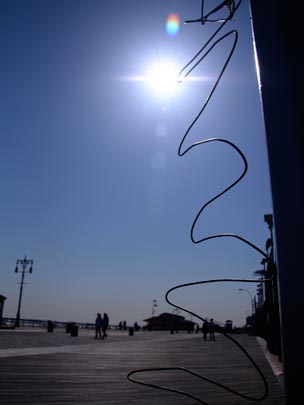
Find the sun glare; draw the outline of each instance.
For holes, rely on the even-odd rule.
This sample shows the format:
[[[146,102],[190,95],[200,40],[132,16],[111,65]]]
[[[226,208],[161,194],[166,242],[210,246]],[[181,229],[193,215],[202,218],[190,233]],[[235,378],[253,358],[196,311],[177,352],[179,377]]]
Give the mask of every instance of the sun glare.
[[[165,62],[160,62],[155,64],[148,70],[146,82],[150,90],[154,95],[163,96],[169,95],[173,93],[176,89],[178,84],[177,80],[178,72],[178,67],[172,63],[167,61]]]

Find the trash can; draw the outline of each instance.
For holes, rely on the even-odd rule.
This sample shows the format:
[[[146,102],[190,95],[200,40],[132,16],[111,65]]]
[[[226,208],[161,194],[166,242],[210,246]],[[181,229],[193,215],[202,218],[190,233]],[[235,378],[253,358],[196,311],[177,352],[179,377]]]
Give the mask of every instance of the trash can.
[[[134,327],[129,327],[129,336],[133,336],[134,334]]]
[[[78,326],[74,324],[74,325],[71,326],[71,336],[73,337],[77,337],[78,335]]]
[[[54,324],[53,322],[49,320],[47,323],[47,332],[53,332],[54,328]]]

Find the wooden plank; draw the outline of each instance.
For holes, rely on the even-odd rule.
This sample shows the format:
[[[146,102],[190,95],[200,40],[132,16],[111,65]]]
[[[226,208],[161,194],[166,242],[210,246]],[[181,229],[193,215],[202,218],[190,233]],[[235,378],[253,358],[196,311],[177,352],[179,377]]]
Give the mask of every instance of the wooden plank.
[[[173,335],[160,332],[139,332],[131,336],[124,332],[112,331],[106,340],[94,340],[92,333],[79,333],[79,337],[70,337],[63,333],[27,332],[13,331],[4,336],[0,333],[0,378],[0,404],[110,404],[123,405],[127,404],[150,405],[154,404],[177,405],[193,405],[198,402],[186,397],[132,383],[125,378],[130,371],[147,368],[160,367],[184,367],[230,387],[242,393],[255,396],[263,393],[263,386],[259,375],[239,349],[222,335],[217,335],[215,342],[203,341],[201,334],[178,333]],[[209,404],[246,404],[251,403],[207,382],[198,379],[179,370],[162,372],[143,373],[141,377],[145,381],[168,386],[176,389],[185,390]],[[253,357],[265,376],[269,385],[269,396],[259,404],[284,404],[284,391],[266,359],[264,354],[255,337],[244,335],[237,335],[237,339]],[[8,339],[16,349],[12,355],[4,356],[9,349]],[[31,347],[36,354],[25,351]]]

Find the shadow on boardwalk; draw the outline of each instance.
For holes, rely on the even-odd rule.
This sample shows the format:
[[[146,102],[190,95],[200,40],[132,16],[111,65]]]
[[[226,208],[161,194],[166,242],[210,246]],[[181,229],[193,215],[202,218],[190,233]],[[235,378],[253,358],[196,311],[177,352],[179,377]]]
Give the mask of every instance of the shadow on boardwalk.
[[[0,404],[95,404],[122,405],[126,404],[143,405],[194,405],[199,402],[179,395],[135,384],[127,380],[126,375],[132,370],[157,367],[185,367],[243,393],[257,397],[263,393],[263,384],[258,374],[246,358],[235,345],[220,334],[215,342],[204,342],[201,334],[172,334],[157,332],[139,332],[129,337],[127,333],[113,331],[107,340],[94,340],[92,334],[81,334],[73,338],[61,332],[50,333],[42,332],[24,332],[19,331],[0,333]],[[255,337],[239,334],[237,338],[259,366],[266,378],[269,385],[269,395],[265,400],[257,402],[245,400],[219,388],[180,372],[153,373],[153,375],[142,375],[142,380],[171,387],[176,389],[185,390],[209,404],[233,405],[254,403],[284,405],[284,391],[272,370],[259,343]]]

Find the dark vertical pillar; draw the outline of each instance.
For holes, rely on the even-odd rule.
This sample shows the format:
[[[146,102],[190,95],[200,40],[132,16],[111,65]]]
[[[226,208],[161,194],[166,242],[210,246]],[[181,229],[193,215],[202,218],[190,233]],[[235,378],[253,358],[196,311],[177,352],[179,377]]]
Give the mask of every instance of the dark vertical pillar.
[[[302,393],[301,385],[297,383],[299,375],[303,375],[303,336],[300,331],[302,325],[304,296],[303,273],[302,265],[303,257],[303,231],[304,227],[303,214],[304,207],[303,192],[303,173],[304,151],[303,145],[304,133],[304,94],[303,77],[304,71],[303,52],[302,13],[299,7],[301,2],[274,0],[250,0],[253,38],[255,45],[260,74],[259,81],[262,109],[264,117],[272,191],[277,263],[278,271],[283,350],[283,361],[285,380],[286,404],[291,405],[296,404]]]
[[[0,325],[2,324],[3,312],[4,307],[4,303],[6,299],[6,297],[0,294]]]

